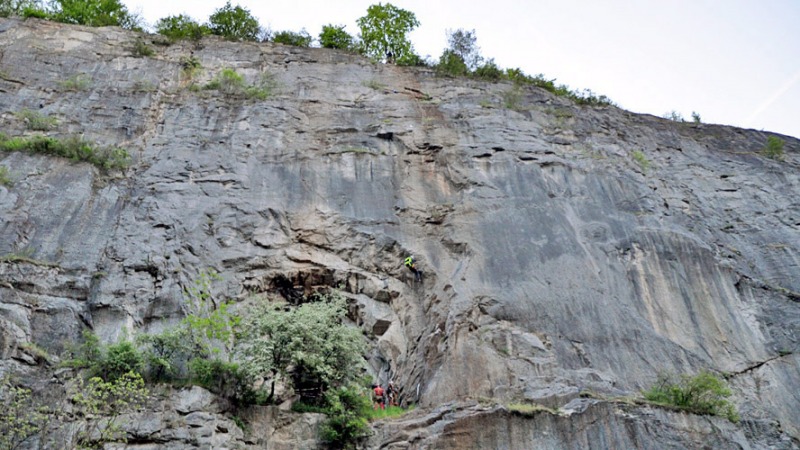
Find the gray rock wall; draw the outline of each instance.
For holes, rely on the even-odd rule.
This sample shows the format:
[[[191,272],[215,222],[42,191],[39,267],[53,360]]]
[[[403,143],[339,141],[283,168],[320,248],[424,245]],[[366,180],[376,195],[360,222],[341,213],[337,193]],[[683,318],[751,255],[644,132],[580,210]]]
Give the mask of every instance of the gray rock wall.
[[[106,340],[162,327],[182,317],[182,291],[205,268],[222,274],[214,294],[235,298],[273,290],[279,276],[309,290],[315,285],[343,286],[353,300],[356,321],[375,335],[374,371],[385,381],[393,377],[406,400],[424,409],[480,397],[502,402],[528,400],[560,408],[586,390],[613,396],[634,394],[650,385],[661,370],[687,374],[704,368],[728,375],[745,420],[775,424],[790,437],[800,438],[798,348],[800,281],[800,171],[797,139],[785,136],[785,162],[758,155],[770,133],[712,125],[679,123],[617,109],[581,107],[536,88],[523,88],[514,110],[504,106],[511,84],[437,78],[430,70],[379,65],[339,51],[207,40],[158,46],[156,36],[141,36],[114,28],[89,29],[33,20],[0,20],[0,130],[9,135],[33,135],[15,113],[27,108],[59,119],[51,135],[79,134],[98,143],[128,148],[135,162],[124,173],[105,173],[87,164],[22,153],[0,153],[0,164],[9,168],[14,186],[0,186],[0,303],[2,371],[27,370],[26,341],[57,354],[87,326]],[[613,442],[630,449],[690,445],[708,438],[715,448],[766,446],[768,433],[742,425],[663,435],[646,429],[659,419],[641,415],[632,431],[625,419],[601,405],[611,426]],[[595,432],[577,433],[592,415],[585,413],[543,421],[495,412],[479,442],[498,448],[530,448],[541,439],[540,426],[552,427],[547,448],[577,448]],[[229,66],[252,82],[267,74],[277,86],[267,101],[237,98],[197,88]],[[401,264],[408,254],[416,255],[426,278],[417,284]],[[135,39],[142,39],[156,50],[152,58],[133,57]],[[79,75],[89,80],[84,90],[67,90],[64,81]],[[187,58],[195,58],[203,67],[192,79],[182,69]],[[449,431],[442,434],[418,448],[444,448]],[[642,152],[650,167],[638,165],[633,152]],[[498,430],[512,427],[508,442]]]

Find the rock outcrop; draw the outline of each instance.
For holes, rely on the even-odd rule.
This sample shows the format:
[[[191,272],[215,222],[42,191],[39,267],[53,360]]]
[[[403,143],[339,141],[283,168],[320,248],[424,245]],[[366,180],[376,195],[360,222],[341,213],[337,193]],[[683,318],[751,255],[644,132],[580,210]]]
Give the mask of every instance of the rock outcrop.
[[[216,40],[161,45],[158,37],[111,28],[90,29],[35,20],[1,19],[0,24],[0,130],[12,136],[32,134],[16,113],[28,108],[59,120],[51,135],[79,134],[101,145],[123,146],[134,158],[129,170],[106,173],[88,164],[18,152],[0,154],[14,184],[0,188],[0,372],[36,372],[30,342],[55,355],[89,326],[104,340],[160,328],[182,318],[182,292],[202,270],[215,269],[223,279],[213,286],[217,295],[241,299],[251,293],[341,286],[351,300],[354,318],[374,340],[372,371],[384,381],[393,378],[406,402],[419,405],[411,415],[376,426],[368,448],[797,448],[800,437],[800,200],[800,141],[786,135],[783,162],[759,154],[771,133],[706,124],[680,123],[609,107],[583,107],[534,87],[435,77],[430,69],[374,64],[358,56],[330,50]],[[738,424],[617,401],[649,387],[660,372],[692,373],[705,369],[727,376],[743,420]],[[154,421],[130,448],[183,447],[190,429],[213,430],[229,442],[254,448],[291,448],[290,433],[272,428],[273,440],[245,437],[214,411],[196,410],[169,422],[186,427],[168,437]],[[205,84],[224,68],[233,68],[252,83],[267,75],[275,85],[266,101],[227,96],[217,91],[189,88]],[[552,409],[525,416],[506,408],[512,402],[535,402]],[[417,284],[401,262],[411,253],[419,260],[425,279]],[[263,412],[252,413],[264,423],[300,421]],[[156,50],[150,58],[133,55],[137,39]],[[79,76],[86,82],[78,90],[64,82]],[[183,69],[191,60],[203,69],[193,75]]]

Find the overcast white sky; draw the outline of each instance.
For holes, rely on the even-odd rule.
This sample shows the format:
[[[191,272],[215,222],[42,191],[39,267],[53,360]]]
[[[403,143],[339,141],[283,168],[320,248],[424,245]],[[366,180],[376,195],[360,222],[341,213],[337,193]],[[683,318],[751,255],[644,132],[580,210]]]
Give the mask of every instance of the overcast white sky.
[[[700,114],[702,121],[765,130],[800,137],[800,0],[495,0],[487,1],[445,0],[393,0],[388,3],[414,12],[421,25],[409,36],[418,54],[438,59],[446,45],[446,29],[475,29],[482,56],[493,58],[501,68],[519,67],[529,75],[542,74],[574,89],[588,88],[628,110],[661,116],[674,110],[690,121],[693,110]],[[359,0],[307,0],[281,1],[231,0],[231,4],[247,7],[263,26],[274,31],[305,29],[316,38],[324,24],[345,25],[349,34],[358,35],[356,19],[366,14],[367,7],[379,1]],[[190,2],[162,0],[122,0],[131,11],[140,13],[150,25],[163,17],[184,13],[203,23],[226,0],[194,0]]]

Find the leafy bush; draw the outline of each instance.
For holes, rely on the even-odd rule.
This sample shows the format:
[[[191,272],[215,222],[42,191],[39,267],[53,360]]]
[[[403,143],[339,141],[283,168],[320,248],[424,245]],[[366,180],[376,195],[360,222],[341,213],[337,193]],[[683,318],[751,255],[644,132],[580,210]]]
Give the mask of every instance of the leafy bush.
[[[368,417],[371,406],[370,397],[356,387],[350,386],[330,390],[325,396],[328,418],[323,424],[321,430],[322,439],[334,448],[343,448],[354,447],[357,441],[369,434]]]
[[[142,373],[144,368],[144,360],[142,355],[132,342],[125,340],[121,341],[103,348],[99,360],[93,361],[90,367],[90,372],[106,381],[115,381],[127,373],[132,372],[138,374]]]
[[[288,45],[300,47],[310,47],[313,39],[311,35],[303,29],[300,32],[284,31],[277,32],[273,37],[273,42]]]
[[[683,375],[678,378],[672,375],[664,374],[660,375],[656,384],[644,393],[645,399],[656,404],[671,406],[697,414],[707,414],[721,416],[734,423],[738,422],[739,418],[734,406],[725,399],[731,396],[731,391],[724,382],[709,372],[703,372],[694,376]]]
[[[478,78],[487,80],[496,81],[502,79],[503,75],[503,71],[498,67],[494,61],[495,60],[491,58],[483,64],[476,68],[474,72],[474,76]]]
[[[93,376],[99,377],[107,381],[114,381],[129,372],[140,373],[144,370],[144,360],[140,352],[130,341],[124,340],[114,344],[103,345],[95,334],[87,329],[83,331],[83,342],[76,348],[70,350],[70,358],[65,360],[63,365],[79,369],[86,369]]]
[[[783,149],[784,145],[784,141],[776,136],[769,136],[765,146],[762,150],[762,154],[768,158],[780,161],[784,160],[784,153]]]
[[[22,17],[26,18],[49,19],[50,15],[45,9],[38,7],[34,6],[25,7],[22,11]]]
[[[345,26],[344,25],[336,26],[330,24],[322,27],[322,30],[319,36],[319,41],[322,48],[329,48],[349,50],[354,47],[354,38],[344,30]]]
[[[578,104],[593,106],[609,106],[614,104],[608,97],[602,95],[597,95],[589,89],[585,89],[581,91],[573,91],[567,85],[555,83],[556,79],[548,79],[542,74],[538,74],[534,76],[527,75],[519,68],[513,69],[506,69],[505,77],[518,85],[531,85],[542,88],[556,95],[568,98]]]
[[[607,97],[603,95],[597,95],[589,89],[585,89],[581,91],[570,91],[567,97],[574,101],[577,104],[593,106],[608,106],[613,105],[613,102]]]
[[[261,302],[251,309],[251,313],[243,319],[237,349],[243,360],[243,367],[253,378],[262,377],[271,382],[269,400],[273,399],[276,380],[281,379],[292,385],[308,403],[318,402],[318,395],[330,388],[346,385],[357,376],[363,363],[362,355],[365,345],[359,330],[342,322],[347,311],[345,299],[339,294],[332,294],[312,303],[307,303],[292,309],[283,304]]]
[[[117,26],[128,29],[141,31],[141,24],[142,20],[138,15],[130,13],[125,5],[119,0],[51,0],[50,5],[53,10],[51,16],[55,20],[60,22],[98,27],[107,26]]]
[[[257,41],[261,32],[261,28],[256,18],[252,15],[248,9],[238,6],[232,7],[229,0],[225,6],[216,10],[209,18],[209,27],[212,33],[233,40]]]
[[[158,334],[146,334],[138,335],[136,341],[142,352],[145,364],[145,371],[149,379],[155,381],[168,381],[176,379],[180,376],[183,365],[187,361],[192,350],[192,346],[188,339],[188,331],[186,327],[179,326],[169,328]]]
[[[438,63],[435,67],[436,73],[441,76],[450,76],[454,77],[465,76],[470,72],[462,57],[451,50],[445,50],[440,58]]]
[[[7,151],[24,151],[68,158],[74,161],[80,161],[87,162],[106,170],[115,169],[122,169],[128,166],[130,162],[130,155],[123,149],[115,147],[99,147],[76,136],[67,137],[62,139],[44,136],[20,137],[9,138],[4,135],[0,135],[0,150]]]
[[[204,387],[212,392],[238,403],[252,403],[254,399],[254,394],[250,388],[251,380],[238,364],[217,359],[195,358],[189,361],[189,370],[192,383]]]
[[[480,54],[480,50],[476,43],[477,41],[476,33],[474,29],[469,31],[463,29],[459,29],[454,31],[446,30],[448,45],[446,52],[450,52],[459,57],[461,61],[465,63],[468,71],[475,71],[480,65],[483,59]]]
[[[24,109],[16,114],[16,116],[25,122],[27,129],[37,131],[49,131],[56,127],[58,122],[56,118],[47,116],[36,111],[27,109]]]
[[[14,385],[9,378],[0,379],[0,449],[13,449],[20,448],[23,443],[43,430],[50,420],[50,410],[39,403],[32,396],[31,390]]]
[[[214,79],[203,87],[208,90],[216,90],[226,95],[252,99],[265,100],[273,91],[275,84],[271,76],[264,74],[259,81],[258,84],[250,85],[246,82],[243,76],[239,74],[233,69],[228,68],[222,70]]]
[[[119,420],[128,413],[140,410],[147,400],[149,393],[140,374],[130,372],[120,376],[113,381],[105,381],[98,377],[93,377],[86,384],[81,377],[77,379],[78,384],[70,389],[70,394],[74,413],[87,421],[86,427],[73,436],[74,442],[69,448],[104,448],[103,443],[126,441],[126,434],[121,428]]]
[[[205,35],[211,34],[210,28],[206,25],[201,25],[190,17],[182,14],[165,17],[156,22],[155,29],[157,33],[167,37],[171,40],[175,41],[184,39],[199,40]]]
[[[20,16],[27,17],[24,12],[27,10],[36,10],[44,12],[41,8],[41,2],[37,0],[0,0],[0,17]]]

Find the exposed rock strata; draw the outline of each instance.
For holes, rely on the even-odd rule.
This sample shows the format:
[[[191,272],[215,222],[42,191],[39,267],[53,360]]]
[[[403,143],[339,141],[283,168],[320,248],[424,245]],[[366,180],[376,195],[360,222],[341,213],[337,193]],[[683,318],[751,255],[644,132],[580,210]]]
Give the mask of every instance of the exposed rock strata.
[[[123,146],[132,152],[135,164],[123,174],[105,174],[90,165],[22,153],[0,154],[15,184],[0,187],[0,362],[0,372],[34,369],[23,344],[30,341],[55,354],[89,326],[104,339],[159,328],[182,317],[181,292],[202,269],[213,268],[223,276],[214,293],[239,299],[250,292],[343,285],[353,301],[354,319],[375,337],[377,351],[370,362],[383,381],[393,377],[406,401],[420,404],[416,416],[381,426],[371,444],[388,448],[464,448],[470,440],[494,448],[578,448],[601,441],[627,448],[798,446],[800,399],[800,307],[800,171],[797,140],[784,135],[786,159],[783,163],[758,155],[769,133],[713,125],[680,123],[612,108],[583,108],[536,88],[523,89],[516,110],[503,107],[510,84],[436,78],[429,70],[378,65],[342,52],[205,39],[201,44],[156,45],[154,36],[145,38],[157,52],[151,59],[132,56],[136,34],[113,28],[89,29],[33,20],[0,20],[0,129],[9,135],[30,134],[15,113],[28,108],[59,119],[54,135],[77,133],[100,144]],[[430,418],[437,406],[486,397],[499,404],[527,400],[562,409],[585,391],[627,396],[649,386],[660,371],[693,372],[702,368],[729,374],[744,421],[738,427],[718,420],[600,402],[567,416],[518,417],[502,409],[461,408],[449,419]],[[224,67],[233,67],[250,81],[268,73],[277,83],[277,92],[266,101],[226,98],[213,91],[187,89],[191,81],[203,85]],[[416,285],[401,264],[407,254],[416,254],[425,273],[424,283]],[[86,90],[65,90],[63,81],[80,73],[91,80]],[[180,61],[196,57],[204,69],[189,81]],[[634,151],[645,154],[649,169],[636,164]]]

